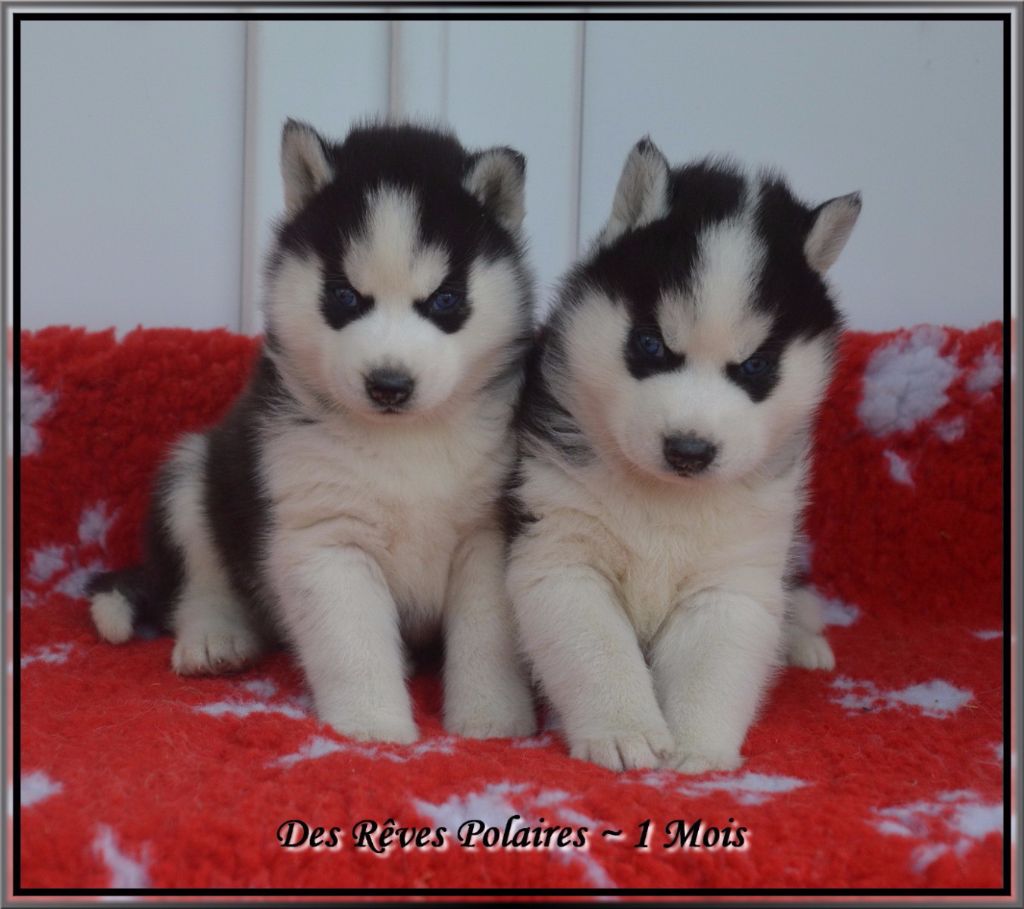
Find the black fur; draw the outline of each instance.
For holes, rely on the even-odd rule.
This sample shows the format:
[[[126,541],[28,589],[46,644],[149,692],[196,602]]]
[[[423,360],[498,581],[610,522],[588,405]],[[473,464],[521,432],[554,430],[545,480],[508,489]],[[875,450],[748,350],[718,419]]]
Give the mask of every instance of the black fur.
[[[782,178],[770,172],[763,172],[759,175],[761,186],[755,214],[756,231],[768,250],[753,304],[772,318],[771,344],[780,349],[795,338],[812,338],[827,332],[837,332],[841,326],[841,317],[821,276],[808,265],[803,253],[803,244],[821,206],[812,209],[797,201]]]
[[[99,573],[90,580],[86,588],[87,595],[91,596],[96,593],[118,591],[132,606],[135,625],[152,625],[163,631],[168,630],[169,607],[177,598],[184,582],[184,555],[167,530],[166,500],[178,477],[173,464],[167,463],[159,470],[153,488],[143,536],[143,558],[140,564],[116,571]]]
[[[500,509],[502,528],[507,546],[521,533],[528,524],[534,523],[539,519],[525,507],[518,492],[523,478],[518,464],[510,473],[503,488],[500,500]]]
[[[635,378],[639,379],[665,372],[673,371],[681,367],[685,361],[685,357],[671,350],[665,342],[657,325],[650,326],[637,326],[627,337],[624,347],[624,358],[630,372]],[[657,339],[662,346],[659,353],[652,355],[643,348],[640,340],[649,336]]]
[[[385,184],[414,190],[420,205],[421,238],[425,243],[438,244],[448,250],[451,267],[445,286],[465,291],[469,265],[477,257],[521,259],[520,241],[501,225],[484,204],[462,186],[478,155],[465,150],[452,134],[414,125],[387,126],[371,124],[354,128],[342,143],[322,141],[335,178],[314,195],[296,215],[278,225],[277,237],[281,250],[296,252],[314,251],[324,265],[326,275],[339,278],[345,276],[339,256],[345,245],[338,237],[349,237],[361,231],[365,214],[367,191]],[[521,154],[509,152],[523,167]],[[279,258],[268,263],[273,270],[279,263]]]
[[[339,330],[372,310],[374,303],[373,297],[361,295],[353,289],[344,278],[325,277],[321,298],[321,314],[328,325],[335,330]]]
[[[547,444],[569,464],[584,464],[594,456],[572,414],[554,393],[551,377],[564,368],[564,332],[568,317],[591,291],[602,292],[626,308],[633,328],[623,345],[623,358],[631,374],[639,380],[661,372],[686,368],[686,350],[666,349],[653,359],[638,349],[635,340],[640,333],[654,334],[664,342],[656,315],[656,304],[665,290],[687,291],[699,270],[699,237],[703,230],[740,214],[753,201],[755,230],[766,249],[766,263],[750,304],[771,316],[772,332],[757,354],[768,359],[772,367],[760,376],[746,376],[738,363],[725,365],[725,373],[755,401],[765,400],[778,382],[777,363],[787,344],[797,337],[810,338],[828,333],[835,340],[842,321],[822,278],[807,263],[802,246],[818,212],[798,201],[778,175],[763,171],[752,181],[728,160],[710,158],[669,171],[667,215],[641,227],[629,229],[609,243],[597,246],[566,275],[542,339],[538,341],[529,364],[518,424],[526,451],[531,440]],[[507,506],[513,533],[521,530],[523,522],[516,517],[513,482]]]
[[[532,293],[521,240],[500,224],[494,213],[462,186],[478,154],[467,152],[451,134],[411,125],[386,126],[370,124],[355,128],[342,143],[317,138],[334,171],[334,178],[276,226],[276,242],[264,266],[269,278],[277,272],[288,252],[313,253],[322,264],[326,287],[321,302],[326,325],[339,330],[374,306],[371,298],[360,298],[356,312],[342,314],[330,301],[333,290],[349,286],[341,265],[345,239],[362,229],[367,191],[384,184],[414,189],[420,204],[421,240],[446,248],[451,266],[443,288],[465,295],[469,266],[477,258],[511,260],[518,279],[522,333],[496,363],[484,391],[509,382],[519,382],[532,331]],[[320,418],[300,407],[286,389],[271,357],[284,353],[269,312],[263,352],[245,390],[221,422],[206,433],[207,448],[202,470],[204,512],[217,550],[236,594],[249,606],[265,637],[280,637],[273,621],[273,595],[263,570],[271,509],[260,480],[259,452],[263,418],[272,411],[276,423],[312,424]],[[185,583],[184,557],[167,530],[167,500],[177,478],[172,467],[164,465],[151,496],[142,564],[92,578],[89,594],[118,590],[133,606],[137,623],[154,624],[167,631],[169,617]],[[473,314],[468,302],[451,318],[429,317],[443,331],[456,331]],[[526,167],[522,156],[508,150],[519,169]],[[334,403],[317,397],[324,412],[335,409]]]
[[[559,402],[546,375],[547,364],[560,361],[563,357],[560,346],[563,337],[547,328],[540,332],[527,360],[524,387],[517,411],[516,426],[520,439],[541,441],[558,453],[569,463],[579,466],[589,463],[595,457],[578,424],[568,409]]]
[[[256,417],[272,406],[280,412],[295,404],[282,386],[274,364],[264,355],[258,360],[248,387],[221,422],[207,433],[207,451],[201,466],[204,512],[217,549],[237,594],[254,607],[254,615],[268,639],[275,637],[271,614],[271,593],[260,570],[270,507],[258,481]],[[170,462],[160,470],[152,495],[145,533],[144,556],[140,565],[95,576],[86,588],[88,594],[117,590],[134,606],[136,624],[150,624],[169,632],[168,619],[185,581],[184,556],[167,529],[167,501],[179,478]],[[296,410],[296,422],[310,422]]]
[[[262,570],[270,517],[270,504],[261,486],[258,461],[260,416],[272,408],[279,413],[292,412],[297,423],[310,422],[284,388],[277,370],[269,358],[263,355],[258,362],[248,388],[221,423],[209,432],[204,481],[204,502],[207,521],[212,531],[213,540],[235,590],[243,600],[251,605],[265,635],[273,638],[273,595]]]

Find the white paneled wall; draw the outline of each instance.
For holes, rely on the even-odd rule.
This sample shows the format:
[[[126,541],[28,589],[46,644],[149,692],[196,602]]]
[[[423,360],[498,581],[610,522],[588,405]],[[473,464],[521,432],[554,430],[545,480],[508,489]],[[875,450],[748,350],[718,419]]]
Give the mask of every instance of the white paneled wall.
[[[257,332],[262,257],[282,201],[277,157],[281,125],[287,115],[307,119],[328,135],[340,136],[358,116],[389,114],[449,123],[468,146],[512,145],[528,156],[527,232],[542,299],[606,216],[619,169],[631,144],[648,132],[676,162],[711,152],[730,152],[747,164],[777,164],[809,201],[860,188],[865,194],[864,215],[833,275],[853,327],[884,328],[926,320],[969,326],[1000,316],[1002,296],[1002,25],[992,22],[729,22],[498,21],[30,22],[22,24],[22,321],[27,328],[61,321],[91,326],[216,325]]]
[[[59,323],[128,329],[138,324],[206,327],[238,324],[240,304],[244,90],[244,22],[196,22],[34,21],[21,24],[21,272],[20,306],[24,328]]]
[[[269,21],[248,24],[245,175],[246,184],[242,330],[259,330],[259,303],[263,256],[272,236],[272,221],[283,212],[283,193],[278,163],[282,123],[289,117],[308,121],[328,136],[342,137],[351,121],[387,111],[389,84],[389,24],[369,21]]]
[[[712,152],[732,153],[747,165],[776,165],[788,176],[796,192],[812,202],[861,189],[865,208],[850,241],[831,274],[854,327],[877,329],[922,322],[946,322],[966,327],[1001,317],[1003,293],[1002,25],[997,22],[659,22],[593,22],[587,26],[581,221],[583,236],[591,236],[605,219],[622,159],[636,138],[648,131],[672,161],[683,161]],[[614,63],[628,47],[629,66]]]
[[[525,229],[538,282],[539,298],[545,300],[554,282],[576,255],[578,236],[578,189],[580,93],[582,25],[570,22],[519,22],[513,23],[455,22],[450,25],[448,76],[449,120],[466,143],[475,146],[503,144],[517,148],[527,157],[527,189]]]
[[[246,327],[258,325],[258,307],[259,263],[270,237],[269,218],[280,213],[283,201],[277,166],[280,126],[287,115],[303,117],[329,135],[340,135],[353,118],[377,111],[451,126],[469,148],[510,145],[527,155],[527,212],[525,228],[542,298],[575,255],[578,232],[578,188],[582,22],[455,22],[345,23],[263,23],[250,25],[250,63],[256,75],[248,113],[260,125],[248,152],[255,161],[255,200],[251,215],[259,225],[256,248],[247,253]]]

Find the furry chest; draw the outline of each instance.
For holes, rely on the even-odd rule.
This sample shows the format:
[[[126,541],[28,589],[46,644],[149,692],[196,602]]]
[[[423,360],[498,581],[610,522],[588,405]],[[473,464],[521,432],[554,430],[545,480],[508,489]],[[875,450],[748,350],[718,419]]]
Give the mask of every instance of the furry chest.
[[[626,513],[620,510],[614,533],[621,546],[616,575],[623,604],[642,642],[651,641],[671,611],[702,590],[718,587],[745,589],[757,580],[782,576],[791,530],[783,514],[777,514],[775,522],[741,502],[685,504],[669,515],[631,514],[632,520],[622,520]]]
[[[355,547],[369,554],[377,562],[400,609],[417,623],[439,614],[444,602],[452,558],[461,539],[490,516],[490,505],[497,493],[499,476],[477,464],[431,454],[429,447],[417,451],[371,450],[364,440],[350,445],[310,432],[281,437],[264,450],[264,467],[277,533],[301,538],[309,547]]]

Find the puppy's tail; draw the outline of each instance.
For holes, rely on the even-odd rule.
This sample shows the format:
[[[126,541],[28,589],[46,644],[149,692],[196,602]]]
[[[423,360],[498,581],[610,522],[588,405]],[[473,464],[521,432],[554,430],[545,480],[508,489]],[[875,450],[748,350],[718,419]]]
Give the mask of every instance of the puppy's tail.
[[[118,644],[126,642],[133,637],[136,616],[147,603],[143,566],[134,566],[123,570],[98,573],[90,580],[86,588],[91,603],[90,610],[94,624],[100,636],[108,642]]]

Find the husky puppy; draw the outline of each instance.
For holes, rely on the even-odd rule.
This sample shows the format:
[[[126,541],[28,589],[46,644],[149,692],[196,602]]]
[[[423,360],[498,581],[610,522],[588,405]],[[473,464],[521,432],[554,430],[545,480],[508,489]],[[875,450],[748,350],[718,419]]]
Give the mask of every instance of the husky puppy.
[[[813,416],[827,385],[840,319],[823,277],[845,244],[861,207],[857,193],[810,208],[798,201],[779,177],[766,171],[750,178],[728,163],[709,160],[672,170],[662,153],[646,138],[632,149],[617,187],[611,217],[585,259],[569,272],[529,369],[521,412],[521,460],[509,489],[509,585],[523,645],[544,692],[558,712],[572,755],[618,770],[665,764],[690,773],[739,767],[741,744],[784,645],[785,580],[804,497]],[[797,663],[827,666],[831,658],[812,599],[805,590],[793,598],[799,608],[785,643]]]
[[[183,675],[239,668],[277,639],[292,647],[303,668],[320,718],[348,737],[409,743],[418,737],[404,678],[404,644],[421,644],[443,629],[446,648],[444,720],[450,732],[477,737],[526,735],[535,728],[531,692],[518,664],[513,619],[504,586],[504,544],[500,524],[500,492],[514,454],[513,417],[531,337],[531,286],[519,232],[524,214],[524,157],[507,147],[468,153],[452,135],[410,125],[364,125],[335,144],[300,122],[288,121],[283,131],[281,158],[286,209],[266,265],[265,344],[248,387],[218,427],[180,439],[159,476],[151,506],[144,565],[98,578],[92,586],[92,616],[103,639],[126,642],[137,619],[157,620],[175,634],[172,667]]]

